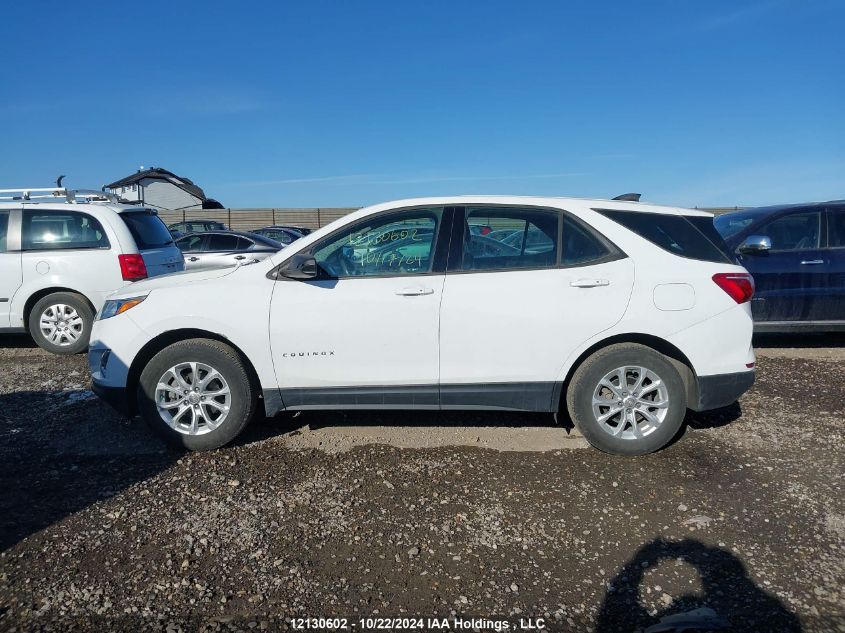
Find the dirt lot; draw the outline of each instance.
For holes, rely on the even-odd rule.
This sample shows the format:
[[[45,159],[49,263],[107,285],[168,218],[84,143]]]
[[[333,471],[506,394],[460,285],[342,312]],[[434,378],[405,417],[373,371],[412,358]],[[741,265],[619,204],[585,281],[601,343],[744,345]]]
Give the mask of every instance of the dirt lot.
[[[761,338],[758,384],[731,409],[690,417],[686,435],[664,451],[643,458],[616,458],[594,451],[546,416],[490,414],[306,414],[259,421],[237,446],[211,454],[187,455],[165,449],[139,422],[122,419],[90,394],[84,357],[59,358],[32,348],[26,338],[0,338],[0,630],[164,631],[281,629],[301,623],[294,618],[346,617],[350,631],[374,628],[360,618],[421,618],[424,630],[437,630],[427,618],[473,619],[465,630],[493,630],[540,624],[554,631],[638,631],[671,614],[708,606],[739,631],[845,631],[845,337]]]

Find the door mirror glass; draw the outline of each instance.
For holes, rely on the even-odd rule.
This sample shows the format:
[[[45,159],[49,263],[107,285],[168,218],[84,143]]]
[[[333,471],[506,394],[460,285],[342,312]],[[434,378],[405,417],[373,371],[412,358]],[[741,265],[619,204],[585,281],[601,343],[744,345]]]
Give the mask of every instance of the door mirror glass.
[[[749,235],[738,248],[741,253],[751,254],[767,252],[772,249],[772,243],[770,237],[763,235]]]
[[[292,257],[279,271],[279,275],[287,278],[301,280],[313,279],[317,277],[318,271],[316,260],[312,256],[299,254]]]

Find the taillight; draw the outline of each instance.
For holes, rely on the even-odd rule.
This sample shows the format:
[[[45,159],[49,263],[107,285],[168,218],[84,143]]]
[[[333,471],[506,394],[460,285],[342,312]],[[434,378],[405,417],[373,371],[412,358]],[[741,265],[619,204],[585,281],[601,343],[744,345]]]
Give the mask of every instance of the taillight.
[[[120,254],[118,258],[122,276],[125,281],[135,281],[147,278],[147,272],[143,257],[139,254]]]
[[[733,299],[739,304],[749,301],[752,297],[754,293],[754,282],[752,276],[746,273],[718,273],[712,276],[712,280]]]

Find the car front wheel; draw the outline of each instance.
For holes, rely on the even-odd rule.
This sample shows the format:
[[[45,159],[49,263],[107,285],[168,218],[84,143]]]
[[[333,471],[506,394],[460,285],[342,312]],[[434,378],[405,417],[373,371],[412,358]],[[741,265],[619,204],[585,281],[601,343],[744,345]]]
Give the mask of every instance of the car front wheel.
[[[137,393],[139,414],[151,428],[172,443],[197,451],[216,449],[230,442],[246,427],[255,410],[257,395],[243,361],[235,350],[222,342],[206,339],[190,339],[172,344],[154,356],[141,373]]]
[[[574,423],[591,445],[605,452],[622,455],[642,455],[660,449],[673,439],[681,427],[686,411],[686,390],[679,372],[665,356],[644,345],[629,343],[611,345],[598,351],[583,362],[574,373],[567,392],[567,408]]]

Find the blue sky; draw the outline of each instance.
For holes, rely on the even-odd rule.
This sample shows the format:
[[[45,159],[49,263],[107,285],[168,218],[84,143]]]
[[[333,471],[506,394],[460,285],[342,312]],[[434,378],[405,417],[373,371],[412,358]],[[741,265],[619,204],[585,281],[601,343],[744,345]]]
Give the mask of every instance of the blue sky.
[[[691,206],[748,205],[845,197],[845,2],[837,0],[661,1],[623,2],[411,1],[189,2],[80,2],[24,2],[4,5],[3,54],[0,58],[0,187],[48,185],[61,173],[69,186],[98,187],[144,166],[161,166],[193,179],[227,206],[355,206],[410,196],[475,193],[609,197],[627,191],[642,192],[647,200]]]

